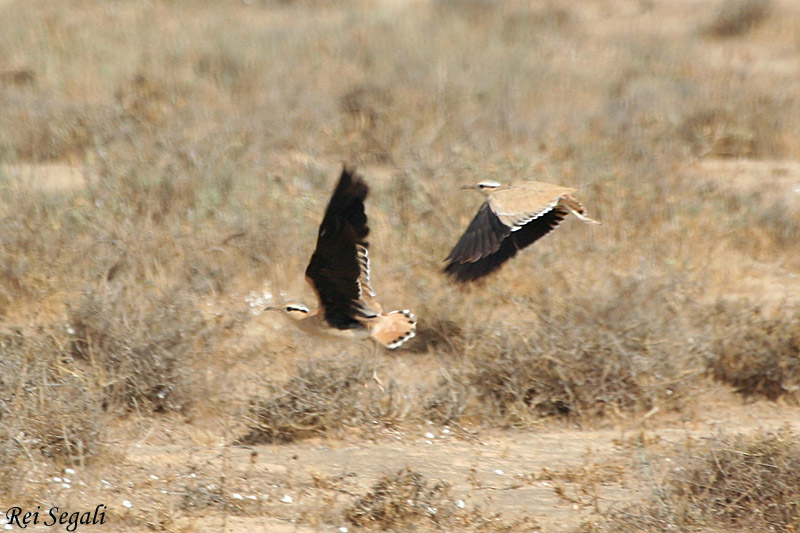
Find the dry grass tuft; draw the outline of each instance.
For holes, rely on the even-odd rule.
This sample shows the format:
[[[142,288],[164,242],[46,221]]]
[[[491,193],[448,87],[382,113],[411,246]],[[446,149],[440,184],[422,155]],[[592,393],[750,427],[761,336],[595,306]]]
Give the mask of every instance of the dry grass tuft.
[[[773,8],[773,0],[725,0],[717,12],[713,21],[704,28],[704,32],[714,37],[731,37],[741,35],[761,24],[767,19]]]
[[[771,531],[794,532],[800,523],[800,446],[797,434],[786,429],[775,433],[716,438],[695,457],[686,460],[684,453],[673,460],[682,466],[670,470],[667,485],[659,490],[650,502],[637,509],[630,509],[617,513],[600,531],[676,530],[691,531],[721,528],[740,531]]]
[[[734,386],[739,393],[748,396],[763,396],[772,400],[782,397],[800,401],[800,311],[785,316],[769,315],[762,310],[749,304],[733,304],[729,303],[716,306],[717,317],[715,330],[710,341],[708,367],[713,377],[717,380]]]
[[[300,365],[295,376],[283,385],[271,384],[270,388],[275,392],[268,399],[251,401],[249,416],[250,432],[237,441],[241,444],[286,443],[304,439],[346,427],[367,427],[377,422],[391,423],[391,414],[397,403],[391,383],[385,395],[370,380],[371,367],[367,367],[360,361],[343,361],[335,359],[318,359],[304,362]]]

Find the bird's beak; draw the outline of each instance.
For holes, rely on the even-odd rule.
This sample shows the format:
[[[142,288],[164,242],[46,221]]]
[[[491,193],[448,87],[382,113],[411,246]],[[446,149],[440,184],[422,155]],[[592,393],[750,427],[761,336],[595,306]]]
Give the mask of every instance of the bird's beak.
[[[460,188],[461,190],[474,189],[477,187],[474,185],[462,185]]]
[[[277,310],[278,308],[274,306],[268,306],[263,309],[263,311]]]

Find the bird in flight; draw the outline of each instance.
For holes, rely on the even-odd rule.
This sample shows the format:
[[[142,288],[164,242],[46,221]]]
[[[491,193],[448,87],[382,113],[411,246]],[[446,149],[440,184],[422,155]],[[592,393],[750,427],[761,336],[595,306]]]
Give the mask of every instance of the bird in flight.
[[[520,250],[528,246],[554,229],[570,213],[589,225],[601,223],[586,216],[584,206],[572,196],[576,189],[535,181],[520,182],[506,185],[493,181],[482,181],[474,185],[461,186],[462,189],[474,189],[484,194],[487,198],[466,230],[445,260],[447,264],[443,271],[454,280],[463,283],[477,280],[497,270]]]
[[[393,350],[415,336],[416,318],[409,310],[383,312],[371,284],[367,237],[369,233],[364,205],[369,190],[367,185],[354,169],[345,165],[330,200],[319,228],[316,246],[305,272],[306,280],[317,295],[319,305],[313,310],[300,303],[288,303],[264,309],[282,311],[301,330],[318,337],[356,341],[369,339],[374,342],[376,359],[379,344]],[[377,365],[373,371],[373,378],[381,386],[376,374]]]

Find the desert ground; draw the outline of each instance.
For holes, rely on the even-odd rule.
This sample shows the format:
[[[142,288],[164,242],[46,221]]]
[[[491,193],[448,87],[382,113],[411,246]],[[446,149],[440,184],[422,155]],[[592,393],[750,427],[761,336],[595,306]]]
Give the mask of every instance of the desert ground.
[[[489,532],[800,531],[800,4],[791,0],[560,1],[516,0],[316,0],[178,1],[2,0],[0,6],[0,477],[1,528],[12,531],[228,532],[467,531]],[[373,286],[386,309],[413,309],[419,320],[417,337],[395,351],[380,351],[377,370],[385,389],[372,382],[372,346],[329,342],[308,336],[263,307],[291,300],[315,303],[303,275],[322,215],[343,162],[356,165],[367,182]],[[443,260],[483,199],[458,187],[487,179],[505,182],[532,179],[571,186],[599,226],[584,225],[573,217],[482,282],[460,287],[442,275]],[[13,507],[32,513],[27,528],[8,514]],[[60,525],[47,519],[53,506],[66,513]],[[100,505],[104,523],[85,523]]]

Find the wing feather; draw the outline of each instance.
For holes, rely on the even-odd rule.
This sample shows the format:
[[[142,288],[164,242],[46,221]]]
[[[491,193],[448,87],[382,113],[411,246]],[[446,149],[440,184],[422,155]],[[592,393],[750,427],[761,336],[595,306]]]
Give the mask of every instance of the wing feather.
[[[502,223],[498,217],[493,213],[487,201],[483,203],[479,210],[457,243],[447,257],[446,261],[462,263],[467,262],[475,262],[481,258],[496,252],[511,232],[511,228]]]
[[[369,233],[364,205],[368,192],[368,186],[354,170],[345,166],[330,200],[318,232],[317,245],[306,270],[306,279],[315,291],[327,322],[338,329],[349,329],[362,327],[356,317],[363,317],[365,313],[362,297],[364,286],[370,292],[367,255],[368,243],[366,239]]]
[[[497,270],[507,261],[516,255],[518,251],[528,246],[557,227],[567,214],[567,210],[557,207],[539,216],[513,232],[509,229],[508,234],[495,251],[472,261],[466,260],[459,260],[452,256],[452,251],[444,271],[456,281],[463,283],[477,280]]]

